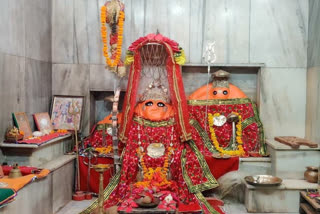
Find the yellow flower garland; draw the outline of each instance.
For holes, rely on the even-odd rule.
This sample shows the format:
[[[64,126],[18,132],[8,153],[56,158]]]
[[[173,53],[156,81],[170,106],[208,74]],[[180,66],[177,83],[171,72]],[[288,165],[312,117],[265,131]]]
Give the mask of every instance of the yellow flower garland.
[[[119,15],[118,28],[118,33],[117,46],[116,55],[114,60],[110,59],[108,52],[107,35],[106,16],[106,7],[105,5],[101,7],[101,33],[103,45],[103,52],[106,59],[106,62],[108,66],[113,67],[117,66],[119,62],[121,55],[122,44],[123,38],[123,28],[124,20],[125,16],[124,11],[120,11]]]
[[[242,130],[241,121],[242,123],[241,117],[242,116],[237,113],[233,112],[234,114],[238,115],[239,119],[238,123],[236,125],[236,141],[238,144],[238,150],[230,151],[225,150],[222,148],[220,146],[216,136],[214,128],[213,129],[214,123],[214,118],[220,116],[220,113],[211,114],[210,112],[208,115],[208,119],[212,142],[218,152],[229,155],[234,156],[240,156],[245,154],[243,147],[242,134]]]
[[[141,166],[143,170],[143,174],[144,178],[143,181],[139,182],[138,181],[135,185],[138,187],[142,186],[145,187],[149,187],[150,183],[152,180],[155,173],[161,174],[160,175],[162,179],[162,182],[158,184],[158,186],[162,186],[170,183],[167,179],[166,177],[168,172],[169,163],[169,159],[170,157],[173,153],[173,148],[171,147],[169,147],[166,155],[163,167],[156,167],[155,169],[151,167],[147,168],[145,164],[144,159],[145,152],[141,151],[140,146],[138,149],[137,147],[137,152],[138,156],[140,159]]]

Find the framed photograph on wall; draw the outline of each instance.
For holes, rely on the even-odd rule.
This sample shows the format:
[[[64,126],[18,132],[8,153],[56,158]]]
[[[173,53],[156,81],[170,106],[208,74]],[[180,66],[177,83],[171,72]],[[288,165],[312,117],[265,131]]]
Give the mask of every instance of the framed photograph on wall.
[[[53,127],[53,129],[58,130],[56,129],[74,130],[74,126],[78,130],[82,129],[81,128],[82,121],[82,117],[84,106],[84,96],[70,96],[58,95],[54,95],[53,97],[51,111],[51,120]]]
[[[49,116],[48,112],[44,112],[40,113],[36,113],[33,115],[34,119],[36,125],[38,130],[42,132],[43,131],[50,132],[54,129],[53,128],[50,117]]]
[[[24,136],[23,139],[27,139],[28,137],[32,137],[32,132],[28,118],[25,112],[15,112],[17,113],[12,113],[13,118],[15,126],[20,130],[24,132]]]

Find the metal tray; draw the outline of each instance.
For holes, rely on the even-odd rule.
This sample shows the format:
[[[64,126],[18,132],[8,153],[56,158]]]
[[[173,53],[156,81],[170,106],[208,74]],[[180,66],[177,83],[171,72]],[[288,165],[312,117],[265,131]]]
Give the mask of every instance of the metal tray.
[[[281,184],[282,183],[282,179],[281,178],[270,175],[255,175],[253,176],[247,176],[244,178],[247,183],[254,186],[276,186]]]

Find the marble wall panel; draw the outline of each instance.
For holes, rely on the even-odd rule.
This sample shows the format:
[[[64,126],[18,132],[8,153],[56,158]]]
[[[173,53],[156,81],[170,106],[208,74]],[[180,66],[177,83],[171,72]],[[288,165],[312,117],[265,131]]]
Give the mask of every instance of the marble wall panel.
[[[132,43],[139,38],[151,32],[147,31],[145,31],[145,26],[146,22],[145,21],[146,5],[147,1],[149,4],[151,1],[150,2],[145,0],[124,0],[123,2],[125,5],[125,11],[126,17],[124,27],[124,37],[123,46],[122,50],[123,52],[122,56],[125,56],[125,52],[131,44]]]
[[[25,111],[28,115],[31,126],[34,128],[34,122],[32,115],[38,112],[50,112],[50,106],[52,95],[52,68],[51,63],[25,58],[25,76],[24,81],[25,89],[24,93],[25,99]]]
[[[35,0],[31,1],[27,0],[25,2],[24,15],[25,29],[26,27],[25,34],[25,56],[29,58],[48,62],[51,61],[51,0]]]
[[[21,112],[25,111],[25,102],[26,102],[24,94],[25,94],[25,84],[24,80],[25,74],[25,58],[0,53],[0,101],[1,99],[0,106],[1,111],[0,114],[0,141],[2,140],[7,127],[12,125],[12,119],[11,112]]]
[[[52,2],[52,62],[57,63],[74,63],[74,27],[75,29],[74,22],[74,6],[73,1],[69,0],[56,0]]]
[[[196,1],[191,1],[192,3],[192,10],[190,7],[190,32],[189,49],[189,53],[185,53],[189,55],[189,63],[201,63],[202,59],[203,51],[202,49],[203,45],[203,30],[205,26],[204,25],[205,18],[204,13],[205,0],[200,0]]]
[[[320,66],[316,67],[308,68],[307,75],[307,99],[306,120],[306,138],[312,140],[317,143],[320,144],[320,135],[319,131],[320,127],[320,96],[319,98],[320,90]]]
[[[267,138],[272,138],[275,136],[293,136],[304,137],[305,133],[305,123],[306,101],[306,69],[302,68],[266,68],[261,71],[260,87],[260,114],[265,130],[265,134]]]
[[[319,9],[320,11],[320,2],[315,0],[309,0],[309,15],[308,50],[308,60],[307,83],[307,96],[306,129],[306,137],[320,144],[320,136],[319,132],[320,124],[320,101],[319,97],[320,89],[320,42],[319,38],[320,30],[319,26],[320,18]]]
[[[189,61],[189,44],[190,36],[189,32],[190,26],[190,8],[191,4],[190,1],[181,0],[169,1],[171,0],[161,1],[154,0],[150,1],[145,1],[145,35],[151,33],[155,33],[158,31],[163,35],[178,42],[181,47],[185,50],[186,54],[187,62]]]
[[[107,70],[106,70],[104,65],[90,65],[90,91],[114,91],[116,86],[116,85],[120,84],[121,91],[122,90],[126,90],[128,78],[127,76],[120,80],[119,79],[115,74]]]
[[[0,51],[4,53],[20,56],[25,56],[25,21],[24,16],[25,0],[2,0],[0,3]]]
[[[320,38],[319,40],[320,30],[319,26],[320,20],[320,1],[316,0],[309,0],[309,21],[308,42],[308,67],[319,67],[320,65]]]
[[[308,29],[308,1],[304,0],[290,1],[292,0],[284,0],[280,1],[274,0],[261,0],[259,1],[251,1],[250,24],[250,63],[266,63],[267,67],[306,67],[307,63],[307,51]]]
[[[90,107],[90,101],[89,84],[90,80],[89,73],[89,65],[81,64],[53,64],[52,69],[52,95],[72,95],[85,96],[85,109],[82,122],[82,130],[85,135],[89,135],[89,129]]]
[[[235,0],[211,0],[205,2],[205,20],[203,42],[203,46],[204,48],[208,41],[216,41],[215,49],[217,57],[216,63],[248,63],[249,59],[249,29],[250,7],[250,0],[239,1]]]

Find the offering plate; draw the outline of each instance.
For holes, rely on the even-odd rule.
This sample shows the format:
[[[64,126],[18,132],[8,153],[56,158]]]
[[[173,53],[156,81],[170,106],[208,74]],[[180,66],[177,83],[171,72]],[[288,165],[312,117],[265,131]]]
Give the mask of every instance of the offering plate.
[[[151,208],[158,207],[156,206],[160,203],[160,199],[158,198],[154,198],[154,201],[151,203],[144,203],[142,202],[142,198],[138,198],[140,199],[133,200],[138,204],[139,207],[146,208]]]
[[[270,175],[255,175],[253,176],[247,176],[244,178],[247,183],[254,186],[276,186],[281,184],[282,183],[282,179],[281,178]]]

